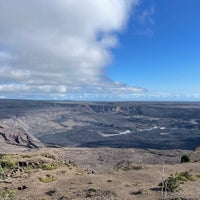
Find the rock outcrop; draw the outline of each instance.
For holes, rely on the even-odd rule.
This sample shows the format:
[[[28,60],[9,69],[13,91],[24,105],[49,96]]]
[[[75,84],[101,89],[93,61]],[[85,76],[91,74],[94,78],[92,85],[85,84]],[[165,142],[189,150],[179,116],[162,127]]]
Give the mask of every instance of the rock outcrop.
[[[15,128],[7,126],[8,125],[0,125],[0,136],[6,143],[14,145],[22,146],[30,148],[37,148],[45,146],[38,140],[31,135],[28,134],[25,130],[15,127]]]

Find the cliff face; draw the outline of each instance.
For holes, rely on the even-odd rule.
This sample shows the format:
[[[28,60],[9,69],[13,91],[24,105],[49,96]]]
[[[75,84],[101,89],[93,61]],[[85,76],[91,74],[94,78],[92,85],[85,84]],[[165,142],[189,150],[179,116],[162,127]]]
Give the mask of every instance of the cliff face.
[[[176,118],[180,117],[189,118],[199,118],[200,114],[200,103],[187,103],[181,102],[177,103],[169,102],[84,102],[62,101],[41,101],[9,100],[0,100],[0,119],[10,118],[14,116],[22,116],[25,114],[30,113],[47,110],[64,110],[68,112],[77,113],[120,113],[128,115],[142,115],[154,117],[172,117]]]
[[[0,100],[0,137],[6,142],[12,144],[20,145],[33,148],[43,146],[41,142],[50,145],[89,147],[121,147],[126,148],[130,147],[138,148],[175,149],[193,149],[200,145],[199,139],[200,127],[200,103],[194,103],[145,102],[79,102],[45,101],[38,101],[8,100]]]
[[[116,113],[120,113],[126,115],[139,115],[164,118],[166,117],[173,118],[182,118],[184,117],[185,119],[192,118],[198,118],[200,115],[200,105],[196,104],[192,104],[192,105],[188,103],[184,104],[185,103],[160,103],[140,102],[142,103],[134,102],[119,102],[113,103],[103,102],[105,103],[100,102],[94,103],[95,102],[88,103],[68,103],[60,105],[58,106],[60,107],[71,112],[80,113],[111,113],[115,114]]]
[[[9,125],[5,123],[1,123],[0,128],[0,133],[1,141],[3,140],[7,143],[9,144],[21,146],[31,148],[37,148],[45,146],[38,140],[31,135],[29,134],[24,130],[23,131],[23,127]]]

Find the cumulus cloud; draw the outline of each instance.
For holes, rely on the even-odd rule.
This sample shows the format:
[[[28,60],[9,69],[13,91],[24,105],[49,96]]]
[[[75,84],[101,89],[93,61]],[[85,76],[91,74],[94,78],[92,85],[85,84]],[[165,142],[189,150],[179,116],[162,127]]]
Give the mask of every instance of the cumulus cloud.
[[[16,1],[10,0],[0,1],[0,96],[30,98],[32,97],[51,98],[55,96],[65,98],[76,95],[84,95],[113,94],[127,94],[143,92],[142,88],[132,87],[110,80],[105,75],[105,68],[112,60],[111,49],[118,45],[117,33],[121,31],[125,28],[127,22],[132,8],[138,4],[140,0],[55,0],[20,0]]]

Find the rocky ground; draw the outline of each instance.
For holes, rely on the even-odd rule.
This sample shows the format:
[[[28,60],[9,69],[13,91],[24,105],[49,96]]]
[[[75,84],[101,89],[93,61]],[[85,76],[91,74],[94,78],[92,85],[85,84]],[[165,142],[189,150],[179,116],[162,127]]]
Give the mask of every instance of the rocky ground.
[[[194,151],[190,152],[174,151],[161,151],[151,150],[129,149],[95,148],[97,149],[83,148],[51,148],[31,149],[12,146],[9,148],[4,148],[0,147],[0,199],[31,200],[59,200],[63,199],[74,200],[92,199],[97,200],[118,200],[163,199],[173,200],[177,199],[198,200],[200,196],[200,151],[198,148]],[[173,192],[171,191],[162,192],[162,186],[158,184],[167,180],[170,175],[181,174],[187,173],[187,176],[183,175],[180,180],[176,180],[178,185]],[[179,163],[183,153],[190,155],[190,162],[184,163]]]

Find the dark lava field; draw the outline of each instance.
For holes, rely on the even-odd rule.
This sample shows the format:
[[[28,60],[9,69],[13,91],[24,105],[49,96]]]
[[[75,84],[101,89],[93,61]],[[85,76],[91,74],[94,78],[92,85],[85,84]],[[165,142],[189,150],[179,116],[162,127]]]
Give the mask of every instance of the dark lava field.
[[[172,149],[177,149],[192,150],[196,147],[200,146],[200,103],[188,102],[85,102],[63,101],[46,101],[12,100],[0,100],[0,135],[9,143],[21,145],[25,145],[24,138],[35,139],[48,146],[84,147],[105,147],[124,148],[161,149],[165,150]],[[15,132],[15,136],[11,136],[13,131],[21,134],[20,137]]]

